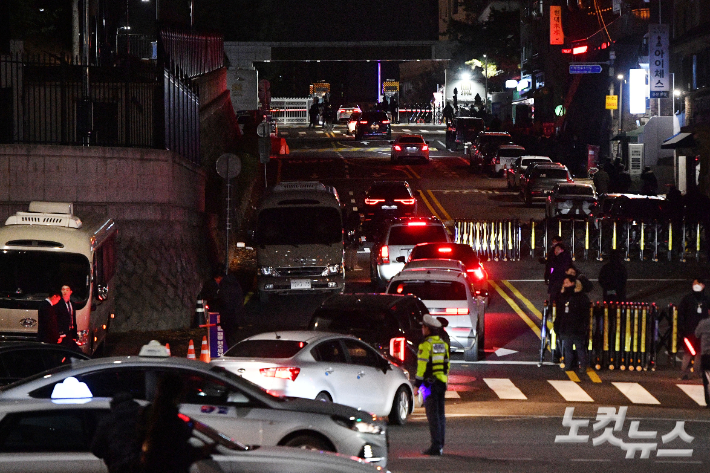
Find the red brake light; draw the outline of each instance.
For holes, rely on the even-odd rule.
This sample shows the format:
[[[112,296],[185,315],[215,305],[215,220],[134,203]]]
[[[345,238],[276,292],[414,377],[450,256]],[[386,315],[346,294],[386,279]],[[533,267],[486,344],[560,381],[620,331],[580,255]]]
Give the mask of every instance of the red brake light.
[[[385,245],[381,247],[380,252],[380,259],[382,260],[382,264],[389,264],[389,250],[387,245]]]
[[[452,251],[453,250],[449,247],[442,247],[437,250],[441,253],[451,253]]]
[[[428,144],[427,146],[426,144],[422,146],[422,150],[424,151],[428,150],[429,146],[428,148]]]
[[[583,54],[587,53],[588,49],[588,46],[586,45],[582,45],[584,46],[580,46],[572,48],[572,54],[575,55]]]
[[[366,198],[365,200],[365,204],[368,205],[375,205],[379,203],[384,202],[384,199],[374,199]]]
[[[366,124],[369,122],[366,120],[360,120],[359,123],[362,124]]]
[[[294,382],[300,372],[300,368],[294,367],[273,367],[271,368],[263,368],[259,370],[259,371],[262,376],[269,377],[284,379],[288,379]]]
[[[191,422],[190,421],[190,419],[187,415],[180,413],[178,413],[178,418],[187,423]]]
[[[405,362],[405,351],[406,341],[404,337],[398,337],[390,339],[390,354],[393,358],[398,359]]]
[[[401,146],[399,145],[394,145],[394,150],[399,151],[401,151]]]
[[[395,199],[395,202],[399,202],[403,204],[404,205],[414,205],[416,201],[416,199],[415,198],[412,198],[408,199]]]
[[[692,345],[688,338],[684,338],[683,340],[691,355],[694,356],[696,355],[696,351]]]
[[[391,122],[388,120],[384,120],[380,123],[384,124],[388,124]]]
[[[407,225],[410,226],[425,226],[426,224],[426,222],[416,221],[412,222],[408,222]]]
[[[469,272],[473,272],[474,276],[475,274],[476,279],[480,280],[484,278],[484,274],[482,269],[480,268],[476,268],[474,269]]]

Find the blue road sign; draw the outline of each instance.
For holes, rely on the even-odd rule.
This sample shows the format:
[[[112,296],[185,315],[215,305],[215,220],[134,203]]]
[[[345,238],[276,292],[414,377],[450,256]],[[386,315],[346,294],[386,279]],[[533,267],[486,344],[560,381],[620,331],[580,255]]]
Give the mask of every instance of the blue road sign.
[[[569,74],[585,74],[602,73],[602,66],[598,64],[569,64]]]

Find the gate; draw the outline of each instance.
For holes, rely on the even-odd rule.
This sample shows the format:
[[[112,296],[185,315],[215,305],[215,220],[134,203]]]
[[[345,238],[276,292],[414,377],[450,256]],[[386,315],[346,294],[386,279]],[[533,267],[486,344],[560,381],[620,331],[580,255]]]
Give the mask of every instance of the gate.
[[[311,98],[272,98],[270,111],[273,117],[277,119],[279,123],[286,125],[308,124],[308,111],[312,102]]]

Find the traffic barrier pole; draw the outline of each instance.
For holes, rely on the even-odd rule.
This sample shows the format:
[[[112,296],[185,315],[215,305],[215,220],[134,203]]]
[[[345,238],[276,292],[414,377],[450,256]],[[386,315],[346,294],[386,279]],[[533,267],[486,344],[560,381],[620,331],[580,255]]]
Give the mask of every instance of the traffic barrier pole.
[[[672,230],[673,230],[672,222],[669,222],[668,233],[669,234],[668,239],[668,260],[671,261],[672,259],[672,252],[673,234]]]
[[[631,366],[638,371],[642,370],[641,369],[641,364],[639,348],[640,327],[639,326],[639,307],[640,306],[636,305],[633,310],[633,340],[632,349],[633,357]]]
[[[652,371],[655,371],[659,337],[659,314],[655,303],[652,302],[649,313],[649,321],[651,325],[650,330],[650,344],[648,356],[649,361],[648,365]]]
[[[610,351],[609,353],[610,343],[609,308],[608,304],[604,301],[603,310],[603,338],[602,359],[602,363],[608,366],[611,363],[610,358]],[[601,364],[597,364],[597,369],[601,369]]]
[[[617,223],[615,220],[613,223],[612,246],[612,250],[616,250],[617,248],[616,244],[617,240]]]
[[[699,261],[700,259],[700,223],[698,222],[696,226],[696,261]]]
[[[678,328],[678,311],[676,306],[672,306],[672,321],[671,344],[671,350],[673,365],[675,366],[676,361],[675,360],[677,352]]]
[[[531,245],[530,254],[531,258],[534,258],[535,248],[535,222],[532,218],[531,221]]]
[[[594,304],[592,303],[590,304],[589,315],[588,338],[588,344],[587,349],[590,360],[593,354],[594,322]],[[592,362],[589,364],[593,366]]]
[[[513,255],[513,246],[512,225],[512,221],[508,220],[508,242],[509,258],[510,260],[514,260]]]
[[[632,335],[631,312],[631,308],[628,303],[624,305],[624,316],[623,320],[624,326],[624,352],[622,356],[622,365],[620,368],[622,371],[629,367],[631,359],[631,343]]]
[[[621,306],[617,303],[616,305],[615,303],[616,315],[614,327],[614,349],[612,353],[612,357],[610,361],[609,368],[611,370],[615,369],[616,365],[619,363],[619,359],[621,350],[620,340],[621,332],[620,333],[621,325]]]
[[[552,321],[553,327],[551,331],[551,341],[550,343],[551,351],[553,354],[553,362],[554,360],[554,352],[556,348],[556,332],[554,328],[554,323],[556,319],[556,302],[552,302]]]
[[[545,300],[542,314],[541,337],[538,367],[541,367],[544,361],[545,350],[547,343],[549,332],[547,325],[549,309],[548,302],[549,301]]]
[[[546,260],[548,256],[548,219],[544,219],[543,222],[544,227],[543,244],[543,255]]]
[[[645,246],[644,237],[644,231],[645,229],[644,222],[641,222],[640,246],[640,260],[643,261],[644,257],[644,250]]]
[[[653,261],[656,262],[658,261],[658,229],[659,225],[658,222],[654,222],[655,235],[654,250],[653,257]]]
[[[631,223],[627,221],[626,224],[627,236],[625,252],[625,261],[630,261],[630,231]]]
[[[584,258],[586,262],[588,260],[589,248],[589,222],[587,219],[585,222],[585,237]]]
[[[503,236],[503,222],[501,221],[499,222],[498,241],[498,249],[499,259],[505,261],[504,247],[503,242],[504,241]]]
[[[686,262],[686,248],[687,243],[686,234],[686,223],[685,218],[683,218],[682,225],[682,231],[681,235],[682,239],[681,250],[682,251],[681,256],[681,262]]]
[[[570,220],[571,224],[571,257],[572,261],[576,261],[575,254],[575,221],[576,220],[572,219]]]
[[[648,305],[644,304],[642,308],[641,315],[641,338],[640,336],[641,344],[641,355],[640,362],[643,370],[648,370],[648,358],[646,350],[647,325]]]
[[[561,237],[562,235],[562,221],[560,220],[558,220],[558,230],[557,235]]]

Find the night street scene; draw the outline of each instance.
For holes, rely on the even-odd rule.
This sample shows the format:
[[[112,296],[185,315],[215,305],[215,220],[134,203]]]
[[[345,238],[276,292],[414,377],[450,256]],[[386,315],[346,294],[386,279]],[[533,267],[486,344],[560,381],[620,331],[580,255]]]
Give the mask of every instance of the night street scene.
[[[707,472],[710,467],[710,12],[704,0],[384,0],[377,2],[200,0],[7,0],[0,3],[0,472],[393,472]]]

